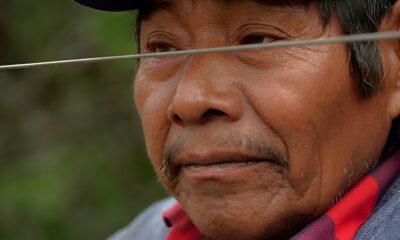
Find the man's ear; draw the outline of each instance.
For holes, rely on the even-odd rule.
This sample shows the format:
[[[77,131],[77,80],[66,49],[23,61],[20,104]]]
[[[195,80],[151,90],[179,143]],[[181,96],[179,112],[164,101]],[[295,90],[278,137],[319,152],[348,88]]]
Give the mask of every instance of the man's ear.
[[[384,71],[385,73],[383,79],[382,79],[386,94],[389,96],[388,109],[391,118],[394,119],[400,115],[400,39],[394,39],[396,40],[381,41],[380,45],[384,67]],[[381,23],[379,28],[379,32],[400,31],[400,0],[397,0],[393,6],[391,10],[385,17]]]

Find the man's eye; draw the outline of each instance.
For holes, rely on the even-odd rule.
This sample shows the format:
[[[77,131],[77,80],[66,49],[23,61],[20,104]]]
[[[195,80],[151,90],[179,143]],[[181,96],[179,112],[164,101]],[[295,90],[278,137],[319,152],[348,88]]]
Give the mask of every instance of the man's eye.
[[[166,52],[176,51],[180,50],[176,47],[172,45],[164,43],[157,43],[155,44],[151,44],[150,49],[152,52],[161,53]]]
[[[251,44],[263,44],[268,43],[274,40],[272,38],[259,35],[250,35],[248,36],[247,36],[241,40],[240,44],[244,45]]]

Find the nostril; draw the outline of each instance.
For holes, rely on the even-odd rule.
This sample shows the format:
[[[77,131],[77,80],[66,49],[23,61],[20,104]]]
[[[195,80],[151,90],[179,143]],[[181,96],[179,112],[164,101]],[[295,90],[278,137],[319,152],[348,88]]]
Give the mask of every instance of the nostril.
[[[172,122],[178,123],[179,124],[183,121],[181,117],[177,114],[173,114],[172,117]]]
[[[227,114],[222,111],[214,109],[211,109],[207,111],[201,116],[201,120],[204,121],[208,121],[214,118],[217,118],[227,116]]]
[[[183,124],[185,122],[198,122],[198,123],[202,122],[206,122],[219,117],[228,116],[222,111],[221,111],[214,109],[210,109],[201,115],[199,119],[198,117],[197,120],[193,119],[185,119],[179,116],[179,114],[172,114],[171,117],[172,122],[179,124]]]

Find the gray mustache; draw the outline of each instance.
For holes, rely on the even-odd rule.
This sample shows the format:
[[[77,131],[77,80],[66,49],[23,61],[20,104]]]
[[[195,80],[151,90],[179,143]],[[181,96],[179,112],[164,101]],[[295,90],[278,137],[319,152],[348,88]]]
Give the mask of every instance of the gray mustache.
[[[230,135],[218,136],[217,140],[210,138],[208,142],[205,142],[210,150],[215,149],[233,149],[260,156],[268,156],[268,158],[277,164],[282,165],[285,169],[289,170],[289,163],[288,156],[280,151],[266,140],[256,135],[232,134]],[[192,146],[188,145],[186,137],[180,137],[174,142],[166,147],[163,155],[163,159],[160,168],[161,178],[171,181],[174,181],[179,173],[181,167],[176,164],[175,158],[186,149],[190,149]]]

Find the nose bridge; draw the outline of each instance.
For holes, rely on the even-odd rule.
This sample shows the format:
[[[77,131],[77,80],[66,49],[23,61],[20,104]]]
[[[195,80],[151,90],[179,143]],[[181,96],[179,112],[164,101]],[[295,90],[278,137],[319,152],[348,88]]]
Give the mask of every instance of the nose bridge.
[[[216,117],[223,118],[233,121],[238,120],[242,114],[243,110],[243,106],[240,95],[240,90],[236,87],[235,78],[229,68],[229,57],[225,54],[209,54],[203,55],[191,56],[186,63],[180,73],[178,85],[169,109],[169,116],[172,122],[180,124],[193,124],[210,120]]]
[[[181,77],[180,81],[182,88],[187,87],[192,90],[199,93],[206,94],[211,96],[218,92],[222,92],[226,91],[234,85],[234,79],[230,76],[228,68],[229,64],[225,64],[223,63],[228,62],[227,57],[222,54],[205,54],[203,55],[192,56],[185,66],[184,70]]]

